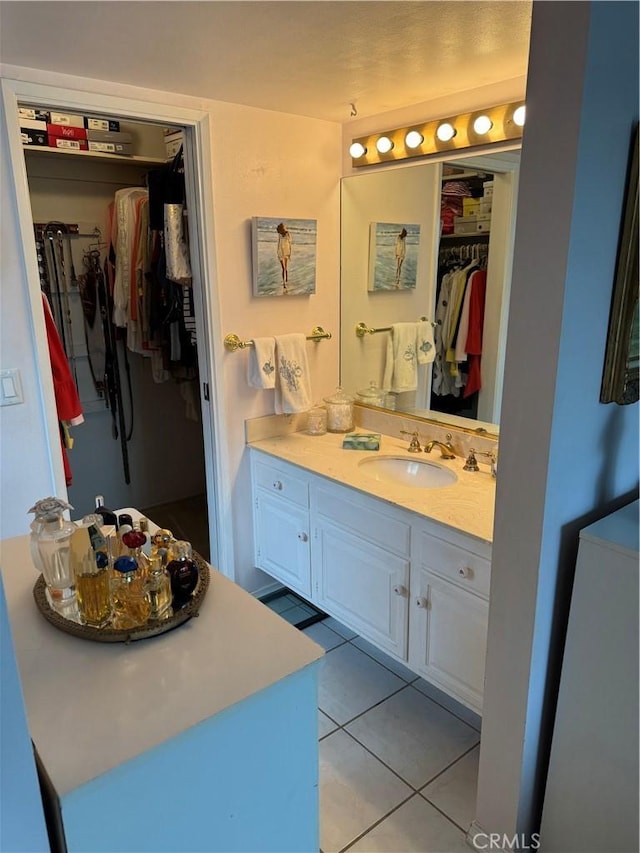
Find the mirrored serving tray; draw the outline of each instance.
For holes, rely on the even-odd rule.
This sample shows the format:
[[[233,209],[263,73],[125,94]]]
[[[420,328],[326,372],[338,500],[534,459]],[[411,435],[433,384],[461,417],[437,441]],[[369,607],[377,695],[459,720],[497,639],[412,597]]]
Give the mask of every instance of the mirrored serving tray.
[[[98,628],[82,624],[66,618],[52,608],[47,597],[45,580],[41,574],[33,587],[34,599],[39,610],[45,619],[60,630],[80,638],[97,642],[114,643],[127,643],[156,636],[172,630],[194,617],[198,616],[200,607],[208,589],[210,577],[208,563],[194,551],[193,558],[198,567],[198,583],[188,602],[171,616],[161,620],[147,622],[144,626],[130,629],[116,629],[110,626]]]

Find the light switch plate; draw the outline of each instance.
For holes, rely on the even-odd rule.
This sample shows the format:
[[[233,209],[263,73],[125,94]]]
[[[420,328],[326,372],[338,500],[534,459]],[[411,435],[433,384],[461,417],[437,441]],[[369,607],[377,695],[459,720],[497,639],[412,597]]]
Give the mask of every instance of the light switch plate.
[[[20,371],[17,369],[4,369],[0,371],[0,406],[8,406],[24,403],[20,378]]]

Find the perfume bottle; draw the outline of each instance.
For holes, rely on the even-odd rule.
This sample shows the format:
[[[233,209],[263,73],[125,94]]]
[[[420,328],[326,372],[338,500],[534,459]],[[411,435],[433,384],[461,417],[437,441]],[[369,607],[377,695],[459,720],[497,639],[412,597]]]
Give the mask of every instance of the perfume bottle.
[[[95,499],[95,513],[103,518],[102,525],[113,525],[117,531],[118,529],[118,519],[116,513],[104,506],[104,497],[101,495],[97,495]]]
[[[167,566],[169,562],[173,559],[173,547],[176,541],[171,530],[167,529],[158,529],[152,537],[151,555],[157,554],[161,557],[163,565]]]
[[[138,524],[138,529],[145,534],[146,539],[145,543],[141,546],[142,550],[146,557],[150,558],[152,551],[152,538],[149,532],[149,523],[147,517],[140,517]]]
[[[30,547],[32,559],[37,569],[42,573],[46,586],[48,600],[52,608],[67,618],[77,621],[78,617],[75,581],[70,558],[70,544],[72,535],[77,528],[76,524],[64,518],[62,513],[73,508],[70,504],[55,497],[49,497],[36,502],[29,512],[34,513],[35,517],[31,524]]]
[[[157,620],[170,616],[171,612],[172,595],[170,578],[160,556],[156,554],[151,557],[145,582],[145,588],[149,598],[151,610],[150,611],[150,619]]]
[[[132,556],[121,556],[113,563],[116,576],[112,583],[111,594],[113,613],[113,624],[115,628],[126,629],[143,626],[148,621],[151,609],[149,598],[144,587],[144,583],[139,571],[136,559]]]
[[[142,578],[146,577],[149,564],[149,559],[142,550],[146,542],[145,534],[138,530],[132,529],[122,534],[121,540],[122,544],[122,555],[128,555],[134,557],[138,565],[138,569]]]
[[[174,610],[178,609],[188,602],[198,582],[198,566],[192,558],[192,551],[190,543],[186,541],[176,541],[173,545],[173,558],[166,567],[171,580],[172,600]]]
[[[100,516],[89,516],[83,519],[82,525],[72,533],[70,546],[72,567],[75,575],[78,606],[81,622],[92,627],[101,628],[107,625],[111,616],[110,584],[108,558],[104,547],[100,550],[100,545],[104,545],[104,540],[99,531]],[[98,549],[94,550],[97,544]]]

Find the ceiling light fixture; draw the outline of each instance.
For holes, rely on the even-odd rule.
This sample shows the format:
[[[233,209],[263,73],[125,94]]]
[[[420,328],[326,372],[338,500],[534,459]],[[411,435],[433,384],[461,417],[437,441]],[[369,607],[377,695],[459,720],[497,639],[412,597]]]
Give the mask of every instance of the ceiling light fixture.
[[[411,130],[406,134],[405,139],[405,144],[409,149],[413,149],[417,148],[421,145],[424,140],[423,135],[419,131],[415,130]]]
[[[353,142],[349,150],[350,156],[355,159],[363,157],[367,152],[366,147],[359,142]]]
[[[444,122],[437,127],[436,133],[436,137],[442,142],[448,142],[454,138],[457,132],[453,125],[448,122]]]
[[[514,110],[513,117],[513,122],[519,127],[523,127],[525,123],[526,115],[526,108],[524,104]]]
[[[473,127],[474,132],[478,135],[484,135],[490,131],[493,126],[493,123],[489,117],[489,116],[483,114],[479,116],[474,120]]]
[[[443,152],[457,152],[470,148],[520,140],[524,123],[525,106],[521,100],[470,113],[444,117],[387,131],[374,133],[354,139],[349,150],[352,158],[352,165],[357,168],[417,157],[442,156]]]
[[[376,142],[376,148],[380,154],[387,154],[393,149],[394,145],[393,141],[387,136],[383,134]]]

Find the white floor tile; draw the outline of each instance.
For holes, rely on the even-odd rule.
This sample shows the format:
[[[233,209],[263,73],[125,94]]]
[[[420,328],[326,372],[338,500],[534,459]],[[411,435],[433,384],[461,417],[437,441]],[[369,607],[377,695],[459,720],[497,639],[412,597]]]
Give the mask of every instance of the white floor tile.
[[[479,754],[479,747],[476,747],[419,792],[442,811],[462,829],[466,832],[475,816]]]
[[[412,853],[469,853],[469,848],[466,844],[464,833],[456,827],[428,803],[416,794],[411,800],[401,806],[377,826],[371,830],[349,849],[349,853]]]
[[[355,638],[358,635],[353,631],[331,616],[326,619],[322,623],[348,640]]]
[[[473,728],[480,732],[482,719],[480,715],[465,706],[422,678],[418,678],[413,684],[414,687],[464,721]]]
[[[354,645],[372,657],[405,681],[409,683],[417,679],[418,676],[401,663],[383,652],[371,643],[363,638],[359,636],[350,641]]]
[[[342,731],[337,731],[320,742],[320,846],[325,853],[341,850],[411,794],[411,789],[407,786],[356,742]],[[428,805],[424,799],[420,798],[423,807]]]
[[[403,681],[358,649],[347,643],[332,650],[325,655],[319,678],[319,707],[340,724],[347,722],[406,685]],[[424,784],[429,779],[424,778],[420,784]]]
[[[334,722],[325,714],[322,711],[318,710],[318,720],[319,738],[325,737],[338,728],[337,724]]]
[[[327,627],[323,621],[314,624],[303,630],[303,632],[320,645],[327,651],[328,651],[344,643],[345,639],[334,631]]]
[[[416,788],[422,787],[454,761],[479,742],[479,733],[416,690],[411,686],[406,686],[403,690],[387,699],[348,725],[346,730],[410,784]]]

